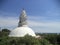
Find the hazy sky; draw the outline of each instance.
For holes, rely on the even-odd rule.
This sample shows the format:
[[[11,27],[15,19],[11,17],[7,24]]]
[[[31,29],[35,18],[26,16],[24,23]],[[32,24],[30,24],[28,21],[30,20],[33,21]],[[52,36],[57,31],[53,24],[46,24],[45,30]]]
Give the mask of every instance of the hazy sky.
[[[28,25],[36,32],[45,32],[43,33],[48,32],[53,33],[51,32],[56,33],[60,33],[60,1],[58,0],[4,0],[2,1],[0,0],[0,27],[5,28],[11,29],[12,30],[16,27],[17,27],[20,14],[22,9],[24,8],[26,10],[28,18]]]

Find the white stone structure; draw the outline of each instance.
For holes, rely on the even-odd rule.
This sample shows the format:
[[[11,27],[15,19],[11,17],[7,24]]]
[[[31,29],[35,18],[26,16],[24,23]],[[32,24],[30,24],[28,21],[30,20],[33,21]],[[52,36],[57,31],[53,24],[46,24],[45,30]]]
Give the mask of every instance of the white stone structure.
[[[9,37],[23,37],[28,34],[29,35],[35,37],[36,36],[33,30],[27,26],[27,16],[25,10],[23,8],[21,15],[20,14],[19,20],[18,27],[10,32]]]

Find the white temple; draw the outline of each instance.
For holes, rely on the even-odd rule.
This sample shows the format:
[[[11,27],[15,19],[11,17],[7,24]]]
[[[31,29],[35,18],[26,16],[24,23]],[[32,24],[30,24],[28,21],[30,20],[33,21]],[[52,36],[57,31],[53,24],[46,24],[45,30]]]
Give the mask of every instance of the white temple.
[[[28,35],[36,37],[34,36],[36,36],[33,30],[32,29],[28,27],[27,22],[27,16],[25,10],[23,9],[19,18],[19,20],[18,27],[10,32],[9,37],[23,37],[28,34]]]

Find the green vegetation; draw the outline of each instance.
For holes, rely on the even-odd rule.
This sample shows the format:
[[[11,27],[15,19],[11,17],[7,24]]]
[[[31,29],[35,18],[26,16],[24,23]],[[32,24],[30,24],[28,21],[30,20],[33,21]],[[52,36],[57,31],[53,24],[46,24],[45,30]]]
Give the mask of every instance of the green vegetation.
[[[39,32],[39,35],[41,35],[42,38],[41,39],[39,38],[32,37],[27,35],[24,37],[8,37],[8,36],[10,32],[8,29],[2,29],[2,31],[0,31],[0,45],[60,45],[58,42],[57,44],[57,41],[60,42],[60,35],[54,34],[41,34]],[[56,39],[57,39],[57,40],[56,41]]]
[[[45,39],[49,41],[51,44],[56,45],[60,45],[60,33],[41,33],[43,34],[37,33],[40,35]]]

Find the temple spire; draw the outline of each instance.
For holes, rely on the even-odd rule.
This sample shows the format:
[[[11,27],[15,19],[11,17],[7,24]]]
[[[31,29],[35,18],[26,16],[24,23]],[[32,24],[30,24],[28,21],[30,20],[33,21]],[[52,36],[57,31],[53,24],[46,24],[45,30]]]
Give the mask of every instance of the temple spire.
[[[19,27],[28,25],[27,24],[27,20],[26,22],[27,18],[26,11],[23,9],[19,18],[18,28]]]

